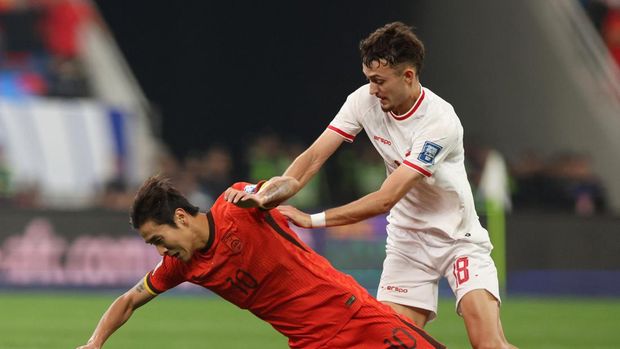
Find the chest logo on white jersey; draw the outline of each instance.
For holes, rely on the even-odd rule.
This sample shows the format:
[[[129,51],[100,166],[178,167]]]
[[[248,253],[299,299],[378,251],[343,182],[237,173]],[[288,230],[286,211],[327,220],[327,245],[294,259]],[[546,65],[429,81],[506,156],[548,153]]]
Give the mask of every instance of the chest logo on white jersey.
[[[379,136],[376,136],[376,134],[373,138],[378,141],[386,145],[391,145],[392,143],[391,141]]]
[[[427,140],[424,144],[423,148],[418,157],[418,161],[419,160],[424,163],[428,164],[432,164],[435,158],[439,153],[442,149],[442,147],[441,146]]]

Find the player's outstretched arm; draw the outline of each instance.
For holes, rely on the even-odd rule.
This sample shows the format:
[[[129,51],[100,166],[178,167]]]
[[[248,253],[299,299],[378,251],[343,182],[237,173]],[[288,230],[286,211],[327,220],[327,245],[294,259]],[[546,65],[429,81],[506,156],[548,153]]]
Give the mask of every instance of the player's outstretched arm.
[[[297,157],[284,173],[283,176],[293,177],[301,184],[297,190],[301,190],[320,169],[325,162],[343,142],[345,138],[328,129],[320,135],[310,147]]]
[[[134,310],[148,302],[155,297],[146,291],[143,279],[136,286],[125,293],[114,301],[103,315],[92,335],[86,344],[76,349],[97,349],[101,348],[107,339],[130,318]]]
[[[262,187],[259,193],[249,193],[233,188],[229,188],[225,191],[224,196],[225,200],[243,208],[259,207],[263,209],[271,209],[295,195],[319,170],[324,163],[343,142],[343,138],[332,131],[326,130],[317,139],[311,146],[296,158],[282,176],[273,177],[266,183]]]
[[[319,214],[311,215],[298,210],[290,206],[282,206],[278,208],[280,212],[295,224],[301,227],[308,228],[312,228],[350,224],[387,212],[408,192],[423,175],[405,166],[401,166],[387,177],[380,189],[348,204],[327,210]]]

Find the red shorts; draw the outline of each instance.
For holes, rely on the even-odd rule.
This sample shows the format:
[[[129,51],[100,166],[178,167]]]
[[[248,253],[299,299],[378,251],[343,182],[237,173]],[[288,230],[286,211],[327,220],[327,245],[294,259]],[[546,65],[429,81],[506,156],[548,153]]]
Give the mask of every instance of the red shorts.
[[[446,348],[423,330],[416,326],[409,320],[399,315],[388,306],[372,300],[363,305],[360,309],[342,329],[337,335],[321,347],[325,349],[353,348],[360,349],[423,349]]]

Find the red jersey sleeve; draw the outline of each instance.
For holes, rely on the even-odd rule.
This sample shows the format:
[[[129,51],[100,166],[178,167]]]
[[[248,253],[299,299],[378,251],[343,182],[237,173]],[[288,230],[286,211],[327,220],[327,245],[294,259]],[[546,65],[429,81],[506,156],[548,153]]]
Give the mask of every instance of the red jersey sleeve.
[[[179,262],[170,257],[165,256],[156,267],[145,276],[144,281],[145,288],[151,295],[157,295],[175,287],[185,281],[183,274],[180,269]]]

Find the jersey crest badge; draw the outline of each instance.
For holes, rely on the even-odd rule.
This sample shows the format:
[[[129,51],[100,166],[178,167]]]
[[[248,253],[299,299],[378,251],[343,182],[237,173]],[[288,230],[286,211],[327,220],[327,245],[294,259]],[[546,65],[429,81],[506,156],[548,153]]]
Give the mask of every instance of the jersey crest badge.
[[[439,153],[442,149],[442,147],[441,146],[427,140],[424,144],[423,148],[418,157],[418,161],[419,160],[424,163],[428,164],[432,164],[433,163],[435,158]]]
[[[251,185],[246,185],[244,188],[244,192],[249,193],[254,193],[257,185],[255,184],[249,184]]]
[[[233,253],[234,254],[241,252],[243,248],[243,244],[241,240],[237,235],[233,233],[234,230],[226,233],[222,238],[222,240],[225,244]]]

